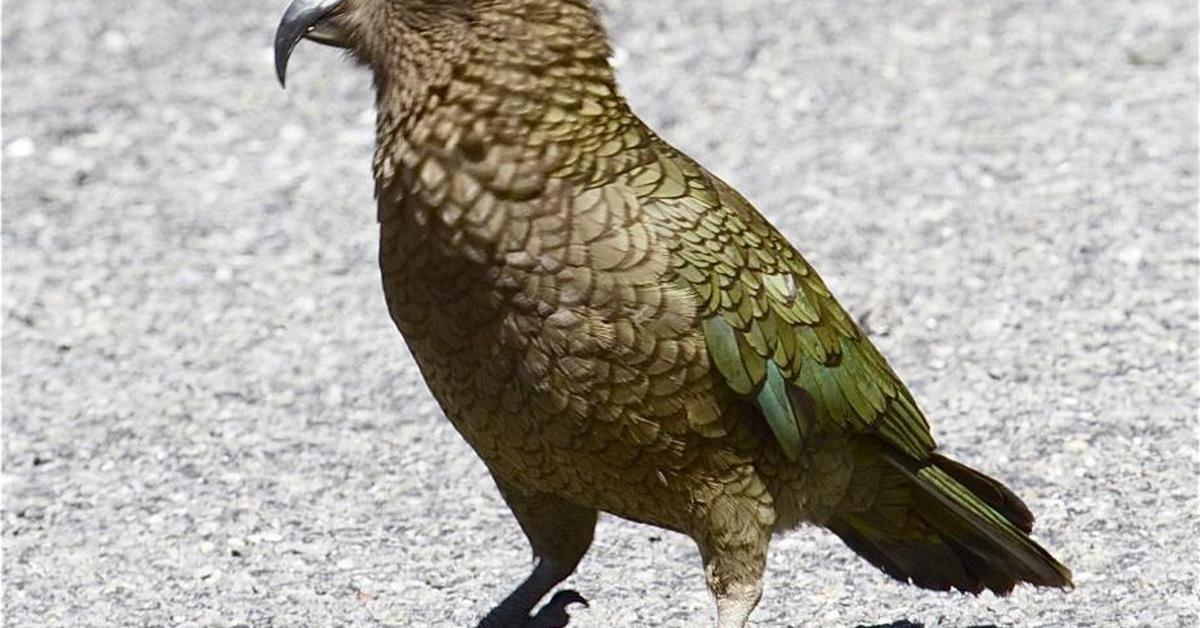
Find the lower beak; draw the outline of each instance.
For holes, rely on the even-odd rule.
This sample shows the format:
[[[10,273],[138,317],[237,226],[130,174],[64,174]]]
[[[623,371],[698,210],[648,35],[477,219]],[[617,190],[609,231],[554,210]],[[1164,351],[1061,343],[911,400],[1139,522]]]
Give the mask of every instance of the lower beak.
[[[281,85],[285,86],[286,72],[289,59],[294,48],[301,38],[336,47],[348,47],[349,42],[343,29],[339,29],[335,15],[345,0],[294,0],[287,8],[278,27],[275,38],[275,63],[277,75]]]

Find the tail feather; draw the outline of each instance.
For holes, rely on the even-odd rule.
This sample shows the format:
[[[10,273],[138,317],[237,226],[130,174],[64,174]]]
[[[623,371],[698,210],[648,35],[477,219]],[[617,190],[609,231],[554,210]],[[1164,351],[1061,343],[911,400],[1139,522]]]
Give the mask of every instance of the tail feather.
[[[999,482],[967,466],[938,454],[933,455],[933,464],[952,477],[1018,528],[1026,533],[1032,532],[1034,516],[1024,502],[1008,488]]]
[[[997,481],[939,454],[921,463],[881,445],[865,447],[859,456],[875,494],[869,504],[844,509],[825,524],[856,552],[894,578],[928,589],[943,590],[956,589],[977,594],[985,589],[1004,596],[1019,582],[1051,587],[1071,587],[1071,572],[1028,536],[1034,518],[1021,499]]]

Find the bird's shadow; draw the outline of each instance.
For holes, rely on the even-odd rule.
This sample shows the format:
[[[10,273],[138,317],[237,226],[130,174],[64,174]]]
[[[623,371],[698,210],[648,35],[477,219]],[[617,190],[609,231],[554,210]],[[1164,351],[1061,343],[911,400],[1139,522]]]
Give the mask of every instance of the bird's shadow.
[[[588,605],[586,601],[577,591],[565,589],[556,593],[539,611],[531,620],[530,624],[539,628],[566,628],[570,622],[570,617],[567,611],[568,607],[573,604]],[[889,623],[868,625],[860,624],[854,628],[925,628],[924,624],[907,620],[898,620]],[[963,628],[1004,628],[993,624],[975,624]],[[801,624],[795,628],[817,628],[814,626]]]
[[[925,628],[924,624],[907,620],[900,620],[885,624],[859,625],[854,628]],[[1003,628],[992,624],[974,625],[963,628]]]

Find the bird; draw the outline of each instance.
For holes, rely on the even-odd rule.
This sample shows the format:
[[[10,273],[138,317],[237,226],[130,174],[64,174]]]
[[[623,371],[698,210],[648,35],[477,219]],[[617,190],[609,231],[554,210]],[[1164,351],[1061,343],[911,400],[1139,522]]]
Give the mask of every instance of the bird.
[[[588,0],[294,0],[275,31],[275,70],[282,85],[293,48],[303,39],[341,48],[374,78],[376,141],[372,165],[379,227],[379,263],[387,308],[432,394],[456,430],[478,454],[531,546],[536,560],[529,576],[479,621],[480,628],[542,628],[567,624],[565,606],[587,601],[576,591],[562,590],[536,614],[538,603],[573,572],[591,544],[599,512],[684,534],[697,545],[718,628],[743,628],[760,599],[769,543],[774,535],[807,524],[828,529],[868,562],[897,580],[928,589],[1006,595],[1019,583],[1070,589],[1072,572],[1030,537],[1034,516],[1003,483],[940,453],[925,416],[900,378],[802,255],[744,196],[659,136],[634,114],[617,86],[610,60],[612,48],[596,7]]]

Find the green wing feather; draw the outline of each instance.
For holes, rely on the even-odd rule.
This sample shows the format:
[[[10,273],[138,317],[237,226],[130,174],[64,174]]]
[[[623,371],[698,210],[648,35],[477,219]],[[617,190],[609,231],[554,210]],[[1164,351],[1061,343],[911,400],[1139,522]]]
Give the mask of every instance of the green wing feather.
[[[894,577],[929,588],[978,592],[986,588],[1003,595],[1021,580],[1043,586],[1070,586],[1071,572],[1028,536],[1034,519],[1026,506],[999,482],[937,454],[927,423],[908,390],[802,257],[743,197],[682,155],[660,144],[658,159],[672,161],[674,168],[647,166],[672,184],[658,180],[637,192],[645,207],[669,231],[675,283],[695,293],[711,365],[732,392],[755,404],[783,454],[795,460],[833,434],[871,436],[855,439],[856,481],[876,483],[870,491],[846,491],[854,499],[872,499],[868,507],[842,506],[825,524],[864,557]]]
[[[680,184],[691,192],[664,198],[648,194],[678,235],[673,260],[676,279],[699,295],[703,328],[712,364],[734,392],[756,404],[785,454],[794,460],[803,452],[806,437],[816,432],[873,432],[915,460],[927,459],[935,447],[927,422],[906,388],[801,255],[739,194],[692,163],[670,173],[683,179],[669,188],[675,193]],[[678,165],[680,155],[668,159]]]
[[[800,429],[806,425],[793,402],[788,383],[778,365],[773,361],[767,361],[766,372],[762,385],[756,398],[756,402],[768,419],[768,425],[785,451],[792,455],[804,446]]]

